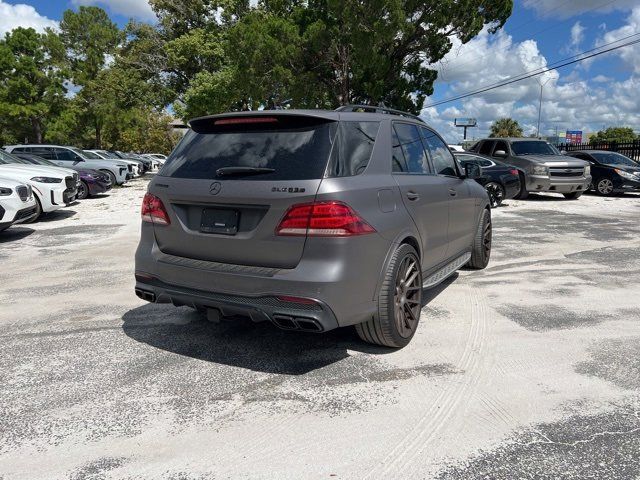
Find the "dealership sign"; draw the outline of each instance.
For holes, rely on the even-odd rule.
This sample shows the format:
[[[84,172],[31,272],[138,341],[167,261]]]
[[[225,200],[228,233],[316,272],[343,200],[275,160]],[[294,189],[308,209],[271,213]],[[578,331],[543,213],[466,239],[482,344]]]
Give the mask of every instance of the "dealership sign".
[[[582,131],[566,131],[566,139],[567,143],[574,144],[580,144],[582,143],[583,133]]]

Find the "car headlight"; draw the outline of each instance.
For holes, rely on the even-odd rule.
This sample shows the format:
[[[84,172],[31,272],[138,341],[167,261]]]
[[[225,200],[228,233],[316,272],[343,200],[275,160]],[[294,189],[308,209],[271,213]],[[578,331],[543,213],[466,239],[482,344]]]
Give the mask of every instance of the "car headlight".
[[[591,166],[587,165],[584,170],[584,176],[589,176],[591,173],[590,167]]]
[[[14,191],[10,188],[6,187],[0,187],[0,196],[10,196],[13,192]]]
[[[31,182],[32,181],[40,183],[51,183],[49,184],[57,183],[61,183],[62,179],[58,178],[48,177],[35,177],[31,178]]]
[[[532,169],[532,173],[535,175],[545,176],[549,176],[549,169],[547,166],[543,165],[533,165]]]
[[[615,172],[622,177],[626,179],[634,181],[638,181],[639,177],[635,175],[620,169],[615,169]]]

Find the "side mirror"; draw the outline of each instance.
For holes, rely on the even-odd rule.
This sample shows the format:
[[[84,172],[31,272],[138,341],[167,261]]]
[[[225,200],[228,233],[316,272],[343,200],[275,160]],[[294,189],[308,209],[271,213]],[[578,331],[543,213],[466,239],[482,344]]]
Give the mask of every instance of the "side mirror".
[[[499,158],[506,158],[507,156],[507,155],[506,151],[502,150],[498,150],[494,152],[493,156]]]
[[[464,177],[470,179],[475,180],[481,177],[482,175],[481,167],[479,165],[472,163],[467,163],[464,167]]]

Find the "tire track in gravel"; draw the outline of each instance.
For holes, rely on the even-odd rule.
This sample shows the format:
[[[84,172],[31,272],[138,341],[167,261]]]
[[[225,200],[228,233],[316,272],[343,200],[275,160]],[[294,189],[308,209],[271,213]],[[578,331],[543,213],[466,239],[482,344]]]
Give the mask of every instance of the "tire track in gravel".
[[[464,372],[464,377],[457,382],[453,383],[440,394],[430,408],[426,410],[411,430],[374,469],[364,476],[365,479],[388,478],[405,478],[407,470],[411,468],[416,460],[429,445],[448,422],[455,413],[460,403],[471,396],[479,382],[479,372],[482,368],[484,360],[483,356],[486,345],[486,329],[487,325],[486,310],[486,299],[482,296],[478,295],[472,287],[465,286],[467,302],[470,306],[471,322],[463,352],[459,360],[454,364],[460,371]]]

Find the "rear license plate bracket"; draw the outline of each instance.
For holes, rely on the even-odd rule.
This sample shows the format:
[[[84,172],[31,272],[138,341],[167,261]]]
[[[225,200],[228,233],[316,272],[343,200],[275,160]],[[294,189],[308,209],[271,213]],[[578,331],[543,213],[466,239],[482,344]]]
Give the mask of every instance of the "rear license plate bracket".
[[[230,235],[234,235],[238,232],[239,216],[239,212],[236,210],[209,208],[204,208],[202,214],[200,228],[200,233]]]

